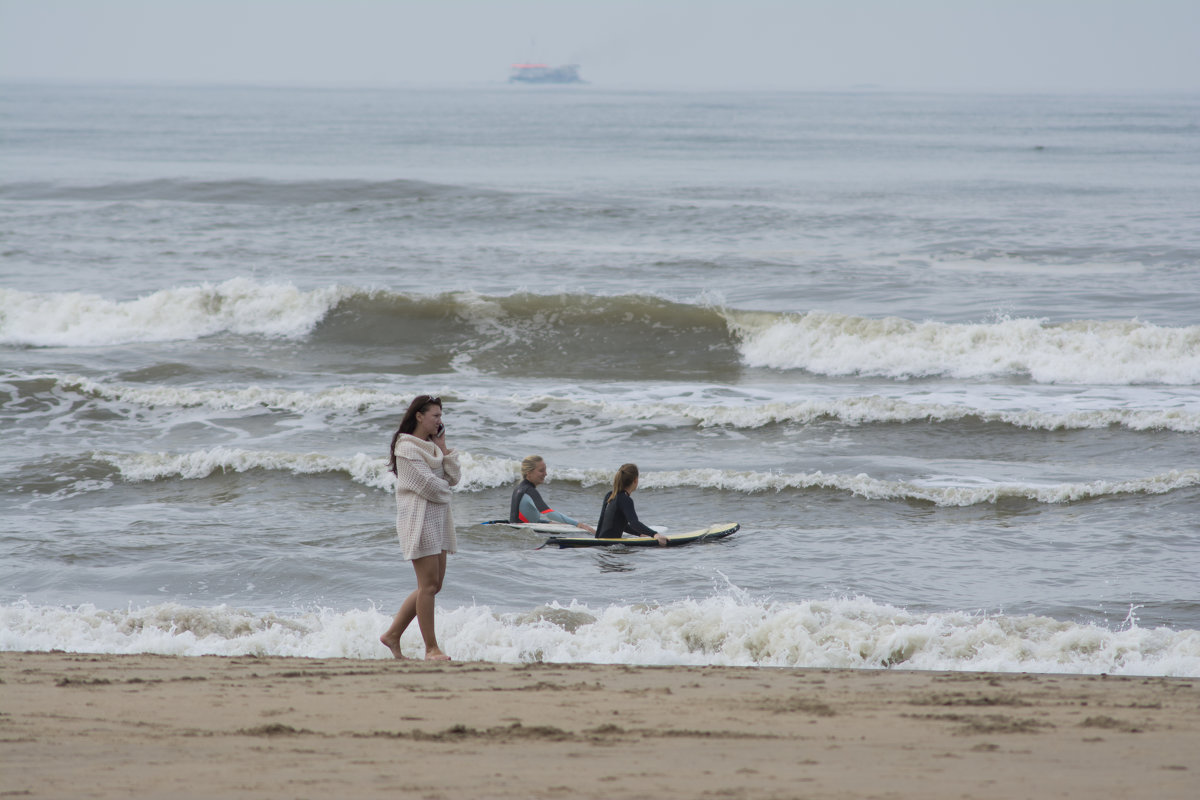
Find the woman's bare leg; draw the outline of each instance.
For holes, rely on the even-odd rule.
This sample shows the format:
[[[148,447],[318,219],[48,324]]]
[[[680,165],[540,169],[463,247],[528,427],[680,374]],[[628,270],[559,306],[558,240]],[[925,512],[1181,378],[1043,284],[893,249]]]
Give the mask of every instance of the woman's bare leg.
[[[425,660],[450,660],[437,644],[434,623],[435,596],[440,591],[446,570],[447,556],[444,550],[439,555],[413,560],[414,568],[417,572],[418,586],[416,593],[416,615],[426,649]]]
[[[394,657],[398,659],[405,659],[400,647],[400,638],[416,615],[416,603],[417,591],[414,590],[403,602],[399,611],[395,616],[389,629],[380,637],[380,641],[391,650]]]
[[[437,644],[434,626],[434,597],[440,591],[446,568],[446,552],[413,560],[418,586],[403,602],[390,627],[380,638],[381,642],[391,650],[394,657],[404,659],[400,649],[400,637],[415,617],[418,621],[426,648],[426,660],[449,660]]]

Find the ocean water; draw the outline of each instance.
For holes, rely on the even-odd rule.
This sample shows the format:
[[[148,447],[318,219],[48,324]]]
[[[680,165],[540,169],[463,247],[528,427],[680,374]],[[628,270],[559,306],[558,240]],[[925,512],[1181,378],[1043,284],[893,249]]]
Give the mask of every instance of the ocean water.
[[[4,84],[0,98],[0,649],[388,657],[376,638],[415,581],[396,541],[386,445],[409,398],[425,391],[443,396],[449,444],[463,453],[464,478],[453,503],[459,544],[438,602],[439,638],[456,659],[1200,675],[1200,97],[837,93],[694,93],[539,87],[350,90]],[[547,458],[553,507],[592,522],[615,467],[632,460],[643,470],[636,501],[643,520],[679,531],[736,520],[742,531],[720,542],[677,549],[543,550],[538,535],[478,523],[505,515],[522,456]],[[402,645],[421,654],[415,624]]]

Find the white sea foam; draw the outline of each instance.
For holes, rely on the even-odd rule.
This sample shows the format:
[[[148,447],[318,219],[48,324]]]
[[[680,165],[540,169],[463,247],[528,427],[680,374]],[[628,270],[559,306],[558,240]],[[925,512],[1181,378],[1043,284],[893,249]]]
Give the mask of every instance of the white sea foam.
[[[309,332],[339,300],[355,292],[335,286],[304,292],[289,284],[265,284],[242,278],[235,278],[221,283],[166,289],[128,301],[121,302],[78,292],[36,293],[0,288],[0,344],[31,346],[98,346],[137,342],[189,340],[224,332],[297,338]]]
[[[381,409],[403,409],[412,398],[413,392],[398,393],[351,386],[336,386],[314,391],[303,391],[256,385],[226,389],[200,389],[183,386],[142,385],[105,381],[77,375],[48,376],[36,376],[53,379],[61,387],[102,398],[147,407],[202,407],[217,410],[244,410],[258,408],[269,408],[295,412],[348,411],[356,412]]]
[[[1179,432],[1200,432],[1200,411],[1186,408],[1083,408],[1059,412],[1032,409],[1016,410],[995,410],[964,404],[921,402],[877,395],[826,398],[797,401],[756,401],[747,399],[732,403],[700,403],[638,398],[622,402],[545,395],[511,396],[509,401],[527,405],[538,405],[560,413],[583,412],[597,419],[644,420],[662,424],[675,420],[704,427],[756,428],[772,424],[809,424],[824,419],[834,419],[849,425],[975,420],[1040,430],[1093,429],[1116,425],[1133,430],[1167,430]]]
[[[515,663],[529,662],[905,669],[1175,676],[1200,677],[1200,631],[1128,626],[1118,630],[1033,616],[1015,617],[967,612],[919,613],[874,602],[864,597],[788,602],[755,601],[735,591],[724,596],[683,600],[660,606],[548,606],[519,613],[498,613],[483,605],[438,610],[439,640],[455,659]],[[374,608],[346,611],[317,610],[293,613],[255,613],[226,606],[194,608],[171,603],[117,612],[86,605],[72,608],[35,606],[23,602],[0,607],[0,650],[191,655],[239,655],[370,658],[390,657],[376,639],[390,618]],[[402,639],[403,650],[416,657],[422,652],[415,626]]]
[[[355,481],[374,488],[389,489],[394,486],[394,478],[388,473],[386,461],[359,453],[348,457],[331,456],[317,453],[295,453],[216,447],[183,454],[159,453],[140,453],[128,454],[95,452],[92,457],[117,467],[123,479],[133,482],[152,481],[166,479],[204,479],[216,473],[231,472],[242,473],[252,470],[282,471],[297,475],[306,475],[338,472],[347,474]]]
[[[1052,504],[1070,502],[1122,494],[1158,494],[1200,485],[1200,469],[1175,470],[1141,479],[1096,481],[1047,485],[1008,483],[975,483],[965,486],[934,486],[914,482],[881,480],[862,474],[827,474],[820,472],[793,474],[730,471],[707,468],[688,470],[643,473],[641,485],[645,488],[698,486],[747,493],[793,489],[821,489],[842,491],[873,500],[926,501],[942,507],[960,507],[1016,499]]]
[[[1093,384],[1162,384],[1189,385],[1200,383],[1200,326],[1172,328],[1133,321],[1081,321],[1053,325],[1037,319],[1006,319],[991,323],[957,324],[889,318],[877,319],[827,312],[780,316],[775,314],[727,312],[730,328],[740,339],[742,359],[750,366],[803,370],[822,375],[871,375],[903,380],[922,377],[985,378],[1019,375],[1041,383]]]
[[[773,424],[809,424],[829,418],[849,425],[958,422],[968,420],[1039,430],[1095,429],[1116,426],[1138,431],[1162,430],[1186,433],[1200,432],[1200,408],[1186,407],[1184,399],[1176,396],[1151,398],[1160,408],[1100,407],[1095,400],[1025,397],[1019,402],[1070,405],[1070,410],[1051,411],[1040,408],[996,409],[984,405],[995,399],[979,397],[959,403],[876,395],[813,398],[798,401],[745,397],[735,402],[687,401],[655,396],[651,389],[640,387],[630,399],[616,400],[549,394],[507,395],[443,390],[439,393],[482,405],[539,406],[549,411],[564,414],[585,414],[596,421],[625,420],[670,424],[751,429]],[[122,383],[72,374],[11,375],[10,378],[52,380],[65,390],[144,407],[200,407],[218,410],[243,410],[266,408],[300,413],[393,410],[405,407],[414,390],[399,392],[345,385],[308,391],[257,385],[218,389]]]
[[[1167,327],[1130,320],[1083,320],[1053,324],[1030,318],[963,324],[866,317],[828,312],[785,314],[714,308],[737,341],[742,360],[748,366],[803,370],[827,376],[868,375],[902,380],[938,376],[964,379],[1026,376],[1039,383],[1118,385],[1146,384],[1189,385],[1200,383],[1200,326]],[[27,346],[91,346],[195,339],[220,333],[296,337],[308,334],[341,301],[373,292],[356,287],[330,286],[304,292],[291,284],[262,283],[243,277],[221,283],[169,288],[125,302],[77,292],[34,293],[0,288],[0,344]],[[456,316],[487,335],[488,343],[477,344],[477,351],[521,339],[514,315],[528,314],[527,323],[535,327],[555,324],[554,317],[531,309],[506,311],[503,299],[461,291],[441,298],[453,306]]]
[[[1200,485],[1200,469],[1173,470],[1143,478],[1043,485],[973,481],[970,485],[946,485],[877,479],[865,474],[779,473],[704,468],[672,471],[646,471],[640,478],[644,489],[685,487],[751,493],[772,491],[821,489],[839,491],[874,500],[924,501],[945,507],[960,507],[1015,499],[1054,504],[1125,494],[1160,494]],[[342,473],[364,486],[391,491],[395,478],[388,472],[385,460],[360,453],[345,457],[313,453],[293,453],[218,447],[184,454],[154,453],[121,454],[95,452],[92,457],[115,466],[125,480],[134,482],[170,479],[203,479],[220,472],[279,471],[297,475]],[[461,452],[462,477],[458,491],[478,491],[510,484],[519,476],[519,461]],[[558,467],[555,474],[557,480],[578,482],[586,486],[604,485],[612,478],[607,470]]]
[[[216,473],[232,472],[242,473],[254,470],[278,471],[298,475],[341,473],[349,476],[351,480],[369,487],[390,491],[394,488],[396,478],[389,472],[387,460],[359,453],[345,457],[314,453],[295,453],[224,447],[216,447],[183,454],[159,453],[93,453],[93,458],[116,466],[124,480],[138,482],[171,479],[204,479]],[[519,474],[519,462],[462,453],[459,457],[463,475],[457,488],[462,492],[494,487],[513,482]]]

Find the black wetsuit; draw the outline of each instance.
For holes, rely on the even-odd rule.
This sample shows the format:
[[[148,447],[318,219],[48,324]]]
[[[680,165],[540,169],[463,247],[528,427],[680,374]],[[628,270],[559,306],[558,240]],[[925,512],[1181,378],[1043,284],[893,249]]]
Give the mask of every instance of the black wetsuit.
[[[605,498],[597,528],[596,538],[621,538],[623,533],[627,532],[635,535],[652,537],[656,535],[656,531],[639,521],[634,506],[632,499],[627,492],[622,491],[616,495],[616,499],[610,502],[611,491]]]

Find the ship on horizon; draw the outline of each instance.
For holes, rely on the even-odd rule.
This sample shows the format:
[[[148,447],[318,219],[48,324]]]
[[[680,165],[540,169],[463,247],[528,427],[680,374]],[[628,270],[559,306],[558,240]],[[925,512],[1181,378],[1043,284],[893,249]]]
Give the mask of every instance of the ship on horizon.
[[[509,83],[560,84],[585,83],[579,75],[579,65],[573,64],[551,67],[547,64],[535,63],[516,63],[511,65],[511,70],[509,78]]]

